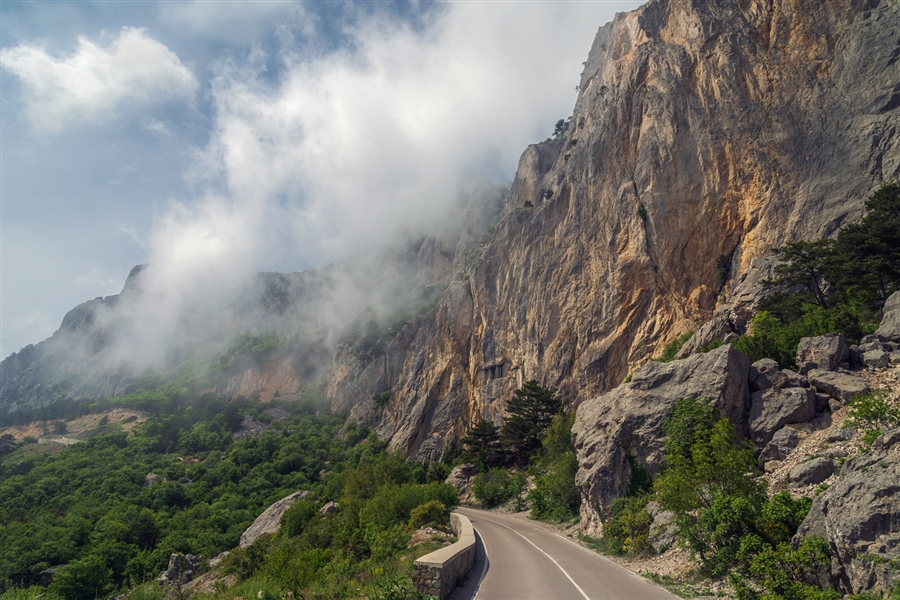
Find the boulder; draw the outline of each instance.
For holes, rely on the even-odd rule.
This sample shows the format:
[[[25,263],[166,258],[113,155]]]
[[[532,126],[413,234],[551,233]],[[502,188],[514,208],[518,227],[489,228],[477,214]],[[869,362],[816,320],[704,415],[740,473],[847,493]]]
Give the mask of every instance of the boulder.
[[[864,352],[861,357],[862,363],[871,370],[886,368],[890,366],[891,362],[889,354],[883,350],[876,349]]]
[[[831,459],[823,457],[818,457],[800,464],[795,467],[790,471],[789,478],[791,487],[799,487],[821,483],[830,477],[835,472],[836,468],[834,463]]]
[[[832,428],[827,434],[825,440],[828,443],[835,443],[843,441],[848,441],[852,439],[855,433],[855,430],[851,428]]]
[[[884,311],[882,320],[879,328],[875,333],[878,341],[900,343],[900,291],[893,293],[887,300],[884,306]]]
[[[474,464],[463,464],[453,468],[445,481],[447,483],[454,487],[458,494],[461,502],[470,502],[475,500],[472,490],[473,481],[478,472]]]
[[[328,515],[337,512],[339,506],[337,502],[331,501],[320,508],[319,512],[323,515]]]
[[[810,385],[816,390],[838,400],[844,403],[856,396],[869,393],[870,389],[868,385],[863,379],[849,374],[817,370],[813,370],[807,374]]]
[[[818,392],[815,392],[815,412],[819,414],[827,412],[831,412],[831,406],[830,402],[831,398],[829,395]]]
[[[773,461],[783,461],[800,442],[800,434],[794,429],[789,427],[785,427],[775,432],[771,440],[765,447],[759,457],[761,462],[766,463]]]
[[[311,492],[303,490],[293,493],[272,504],[245,530],[241,536],[239,544],[242,549],[251,546],[261,535],[275,533],[279,529],[282,517],[295,501],[308,496]]]
[[[809,387],[807,379],[798,373],[787,369],[781,370],[777,362],[771,359],[761,359],[751,365],[748,378],[751,392],[759,391],[774,388]]]
[[[678,400],[690,397],[709,399],[735,426],[740,437],[746,437],[749,399],[748,378],[750,362],[746,355],[726,345],[706,353],[697,353],[685,359],[665,363],[649,362],[634,374],[630,383],[622,385],[608,393],[584,402],[578,409],[572,432],[579,464],[576,483],[582,498],[581,525],[587,535],[602,536],[602,524],[612,500],[623,495],[627,489],[631,473],[629,455],[652,474],[658,473],[664,464],[663,425]]]
[[[798,346],[797,355],[797,363],[801,374],[805,375],[810,371],[816,369],[828,371],[834,370],[840,364],[849,361],[849,349],[842,334],[834,333],[821,336],[801,339]]]
[[[815,415],[815,392],[808,388],[789,388],[783,389],[771,388],[766,390],[754,392],[751,397],[751,405],[749,419],[750,438],[760,447],[766,444],[772,437],[774,433],[789,424],[801,423],[811,420]]]
[[[155,484],[166,480],[161,476],[155,473],[148,473],[145,478],[145,479],[142,483],[142,487],[150,487]]]
[[[671,511],[662,511],[655,515],[654,519],[650,527],[649,537],[651,545],[656,553],[661,553],[675,545],[678,529],[675,520],[675,513]]]
[[[900,498],[900,429],[896,429],[876,439],[868,452],[845,461],[836,482],[814,499],[812,507],[793,540],[792,545],[796,548],[804,537],[815,534],[827,539],[832,559],[830,573],[831,585],[843,594],[869,593],[879,596],[889,593],[900,580],[900,570],[895,569],[900,557],[900,510],[897,503]]]

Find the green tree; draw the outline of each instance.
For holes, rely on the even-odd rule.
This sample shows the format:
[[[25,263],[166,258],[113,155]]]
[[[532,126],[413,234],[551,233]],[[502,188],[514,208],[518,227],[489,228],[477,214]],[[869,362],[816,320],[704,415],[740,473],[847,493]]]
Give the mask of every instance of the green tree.
[[[468,434],[459,440],[464,449],[462,456],[464,460],[473,462],[478,468],[480,472],[484,472],[489,468],[502,462],[502,457],[500,443],[500,433],[497,426],[486,420],[481,420],[466,433]]]
[[[847,225],[840,230],[834,249],[836,260],[832,278],[844,288],[860,290],[871,290],[882,305],[892,292],[900,287],[900,184],[893,183],[884,186],[872,194],[865,203],[867,213],[860,223]]]
[[[723,574],[733,565],[737,557],[742,537],[757,531],[766,497],[766,485],[758,480],[759,466],[750,446],[737,444],[734,426],[705,400],[689,398],[678,402],[664,428],[667,438],[665,444],[667,468],[654,484],[661,508],[675,512],[681,540],[700,560],[705,570],[713,575]]]
[[[816,303],[823,308],[828,308],[829,304],[826,292],[827,287],[825,278],[830,262],[835,244],[834,240],[824,239],[812,242],[802,241],[790,243],[773,251],[781,262],[775,266],[774,270],[776,275],[774,279],[764,281],[764,285],[769,288],[777,287],[783,289],[789,289],[796,286],[802,286]]]
[[[515,391],[506,408],[507,414],[501,432],[501,440],[505,449],[509,450],[515,462],[526,463],[540,449],[542,436],[556,414],[561,411],[562,403],[556,395],[556,390],[541,387],[536,380],[531,380]]]

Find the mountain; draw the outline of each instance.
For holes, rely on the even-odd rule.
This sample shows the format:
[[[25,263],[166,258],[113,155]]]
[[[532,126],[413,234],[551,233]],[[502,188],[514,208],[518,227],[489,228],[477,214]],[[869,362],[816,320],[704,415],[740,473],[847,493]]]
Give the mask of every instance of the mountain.
[[[310,274],[261,274],[242,301],[220,316],[219,341],[244,332],[275,332],[289,339],[279,354],[281,379],[299,395],[305,385],[319,385],[333,408],[375,428],[379,435],[412,456],[433,458],[480,418],[498,422],[513,391],[528,379],[557,389],[570,407],[611,389],[677,335],[711,322],[705,331],[742,330],[758,296],[753,291],[772,249],[793,240],[821,238],[862,215],[864,199],[877,185],[900,177],[900,12],[896,0],[654,0],[600,28],[584,66],[574,111],[561,135],[525,149],[505,206],[496,203],[447,240],[419,240],[393,256],[401,286],[354,285],[347,288],[366,298],[377,287],[379,300],[318,326],[319,310],[343,294],[337,267]],[[119,375],[121,366],[101,359],[117,325],[96,326],[96,313],[126,303],[129,285],[119,297],[93,300],[71,312],[53,337],[2,362],[4,409],[33,406],[66,399],[117,394],[136,384],[139,374]],[[218,393],[276,392],[266,381],[266,364],[256,364],[217,383]],[[447,286],[436,305],[437,292],[407,306],[401,319],[390,317],[393,300],[434,285]]]
[[[706,323],[721,306],[730,327],[743,327],[755,296],[749,288],[772,248],[794,240],[821,238],[861,215],[864,199],[875,186],[900,176],[900,38],[900,13],[895,2],[777,0],[757,1],[654,0],[600,28],[584,67],[575,108],[563,135],[525,150],[509,196],[510,211],[496,228],[467,281],[453,283],[436,309],[410,325],[389,345],[384,360],[375,361],[360,375],[333,381],[328,392],[340,406],[391,389],[391,400],[382,412],[366,401],[352,409],[351,416],[377,426],[379,434],[413,455],[431,456],[481,418],[497,421],[514,389],[531,378],[558,389],[570,406],[617,386],[628,373],[677,335]]]

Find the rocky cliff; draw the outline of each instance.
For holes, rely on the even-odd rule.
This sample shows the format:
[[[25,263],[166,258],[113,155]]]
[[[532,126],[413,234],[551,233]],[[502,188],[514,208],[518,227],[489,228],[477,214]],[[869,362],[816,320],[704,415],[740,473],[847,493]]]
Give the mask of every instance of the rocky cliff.
[[[365,344],[335,337],[335,329],[313,327],[304,306],[309,297],[326,306],[344,288],[329,286],[334,274],[266,275],[262,294],[253,296],[292,338],[291,365],[299,384],[311,378],[322,382],[333,407],[375,427],[380,435],[413,456],[435,456],[479,418],[499,421],[511,392],[529,378],[559,389],[570,407],[613,388],[675,335],[709,322],[707,337],[741,329],[758,297],[754,285],[772,265],[764,259],[772,248],[796,239],[826,236],[861,215],[864,199],[875,186],[900,176],[900,5],[896,0],[654,0],[600,28],[584,66],[574,110],[562,135],[524,150],[502,220],[485,236],[473,229],[445,242],[422,241],[412,254],[422,286],[450,283],[436,307],[409,315],[403,328],[381,327]],[[47,377],[24,380],[21,373],[37,370],[49,349],[34,347],[4,361],[4,403],[14,382],[19,394],[38,394]],[[260,366],[256,375],[239,374],[221,390],[264,389],[265,367]],[[83,379],[73,364],[74,381],[63,396],[70,397]],[[92,377],[94,393],[110,368]],[[390,320],[375,310],[376,323]]]
[[[578,99],[567,130],[556,139],[529,147],[523,154],[509,198],[510,208],[464,281],[453,283],[438,308],[410,325],[358,376],[333,375],[328,389],[337,407],[354,406],[351,414],[412,455],[432,456],[479,418],[499,420],[511,392],[529,378],[559,389],[571,406],[613,387],[670,339],[711,319],[719,305],[721,328],[740,329],[755,295],[735,292],[772,248],[793,240],[829,236],[844,222],[860,217],[864,199],[875,186],[900,175],[900,4],[886,0],[652,0],[636,11],[620,15],[599,30],[581,76]],[[382,409],[367,399],[389,389],[391,401]]]

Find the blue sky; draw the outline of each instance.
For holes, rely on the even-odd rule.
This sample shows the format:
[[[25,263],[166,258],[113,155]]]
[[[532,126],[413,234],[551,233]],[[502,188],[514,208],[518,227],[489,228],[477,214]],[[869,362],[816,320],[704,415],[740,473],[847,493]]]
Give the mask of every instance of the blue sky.
[[[57,328],[66,311],[88,299],[117,293],[132,266],[148,262],[159,268],[157,284],[171,290],[167,302],[184,302],[199,281],[229,278],[237,287],[247,274],[260,270],[294,271],[311,268],[410,232],[427,231],[443,220],[464,186],[476,180],[509,181],[525,145],[548,137],[557,119],[570,115],[581,68],[598,27],[642,2],[102,2],[5,2],[0,2],[0,169],[2,271],[0,275],[0,357],[46,338]]]

